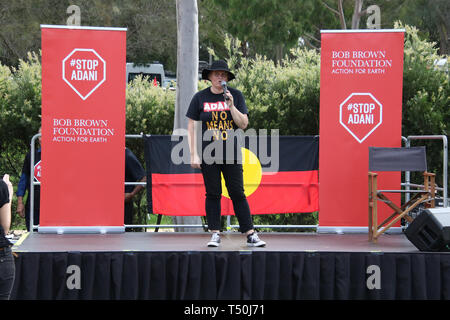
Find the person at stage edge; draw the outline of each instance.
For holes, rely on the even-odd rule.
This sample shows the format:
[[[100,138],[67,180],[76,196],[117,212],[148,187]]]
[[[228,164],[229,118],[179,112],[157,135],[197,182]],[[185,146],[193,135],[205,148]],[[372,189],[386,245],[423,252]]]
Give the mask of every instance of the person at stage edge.
[[[23,163],[21,176],[18,185],[16,193],[17,199],[17,207],[16,212],[23,218],[25,218],[27,231],[30,231],[30,207],[31,199],[29,190],[30,186],[30,177],[34,177],[34,173],[30,172],[31,152],[28,152]],[[40,185],[34,185],[34,206],[33,223],[35,225],[39,225],[40,215]],[[35,150],[34,161],[34,167],[41,161],[41,136],[38,137],[39,147]],[[27,191],[28,191],[28,195],[27,200],[25,206],[23,200]],[[41,127],[38,132],[41,133]]]
[[[125,147],[125,182],[146,182],[146,175],[144,170],[141,164],[137,158],[131,150]],[[127,225],[133,225],[133,198],[145,187],[141,185],[125,185],[124,224]],[[129,228],[126,228],[126,231],[133,231]]]
[[[13,287],[15,275],[15,265],[11,247],[12,245],[6,237],[6,234],[8,234],[11,222],[11,205],[13,193],[13,188],[11,183],[9,180],[9,175],[5,174],[0,181],[0,300],[8,300],[10,296]]]
[[[236,129],[245,129],[248,125],[248,110],[242,93],[236,89],[227,87],[225,82],[232,81],[235,77],[224,60],[213,61],[211,66],[202,70],[202,79],[211,81],[211,86],[198,92],[193,96],[186,114],[188,118],[188,138],[190,150],[191,167],[201,169],[206,191],[205,202],[206,217],[209,231],[212,233],[211,238],[207,245],[211,247],[218,247],[220,243],[220,228],[222,187],[221,182],[221,172],[224,176],[225,184],[233,204],[233,209],[238,220],[241,232],[247,235],[247,245],[251,247],[258,247],[265,246],[265,242],[260,239],[254,229],[250,210],[243,186],[243,170],[240,152],[239,139],[235,140]],[[197,151],[195,121],[202,121],[202,156],[201,159]],[[210,148],[213,143],[221,147]],[[226,147],[231,142],[233,149]]]

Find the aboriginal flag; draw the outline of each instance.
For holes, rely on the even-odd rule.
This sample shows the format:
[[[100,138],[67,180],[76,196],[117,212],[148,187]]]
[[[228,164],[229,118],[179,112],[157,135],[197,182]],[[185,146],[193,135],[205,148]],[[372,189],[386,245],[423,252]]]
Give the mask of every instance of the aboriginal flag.
[[[311,212],[318,211],[318,160],[319,136],[246,136],[242,152],[244,183],[244,190],[247,197],[252,214],[270,214]],[[200,216],[205,215],[205,191],[201,170],[191,168],[189,164],[190,158],[187,137],[173,136],[145,136],[145,153],[147,172],[147,193],[149,212],[157,214],[180,216]],[[222,180],[222,199],[221,206],[223,215],[234,215],[232,203],[225,186]]]

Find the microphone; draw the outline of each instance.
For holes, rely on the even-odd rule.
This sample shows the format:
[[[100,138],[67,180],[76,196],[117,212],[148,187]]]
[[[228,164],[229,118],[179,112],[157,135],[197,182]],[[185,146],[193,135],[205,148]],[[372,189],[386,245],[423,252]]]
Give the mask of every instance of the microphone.
[[[228,91],[227,86],[227,82],[222,80],[221,82],[222,90],[223,88],[223,93],[225,100],[229,100],[230,98],[226,95],[227,89]]]

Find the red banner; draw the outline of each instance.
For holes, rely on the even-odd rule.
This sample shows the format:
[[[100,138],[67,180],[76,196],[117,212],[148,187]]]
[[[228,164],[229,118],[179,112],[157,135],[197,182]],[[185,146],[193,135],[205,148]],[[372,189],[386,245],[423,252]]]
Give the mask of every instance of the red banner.
[[[401,147],[402,86],[403,70],[403,52],[404,30],[356,30],[352,31],[322,31],[321,46],[320,131],[319,171],[320,175],[319,200],[319,223],[321,227],[347,226],[368,228],[368,146],[391,147]],[[400,173],[381,173],[379,180],[379,189],[398,189],[400,185]],[[379,219],[383,219],[392,211],[379,205]]]
[[[93,232],[123,231],[124,217],[125,101],[126,29],[52,26],[41,26],[42,30],[42,168],[40,224],[39,231],[46,232],[95,231]]]

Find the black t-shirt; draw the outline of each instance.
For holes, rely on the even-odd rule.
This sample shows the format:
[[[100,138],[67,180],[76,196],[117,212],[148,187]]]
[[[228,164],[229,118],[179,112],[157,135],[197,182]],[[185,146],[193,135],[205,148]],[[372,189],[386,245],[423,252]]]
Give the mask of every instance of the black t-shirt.
[[[240,147],[242,146],[242,133],[235,124],[230,111],[225,101],[223,94],[213,94],[210,87],[196,93],[192,99],[186,115],[190,119],[202,122],[202,153],[201,157],[204,163],[222,163],[229,160],[240,161],[241,159]],[[238,89],[227,87],[233,97],[235,107],[243,114],[248,114],[248,110],[243,95]]]
[[[125,150],[125,181],[128,182],[135,182],[139,181],[145,176],[145,172],[141,164],[135,155],[127,148]],[[132,192],[133,190],[136,186],[134,185],[129,185],[125,186],[125,192],[128,193]]]
[[[0,180],[0,208],[1,208],[8,203],[9,203],[9,193],[8,188],[6,184],[3,180]],[[12,245],[9,241],[5,236],[4,230],[2,226],[0,224],[0,248],[6,247]]]

